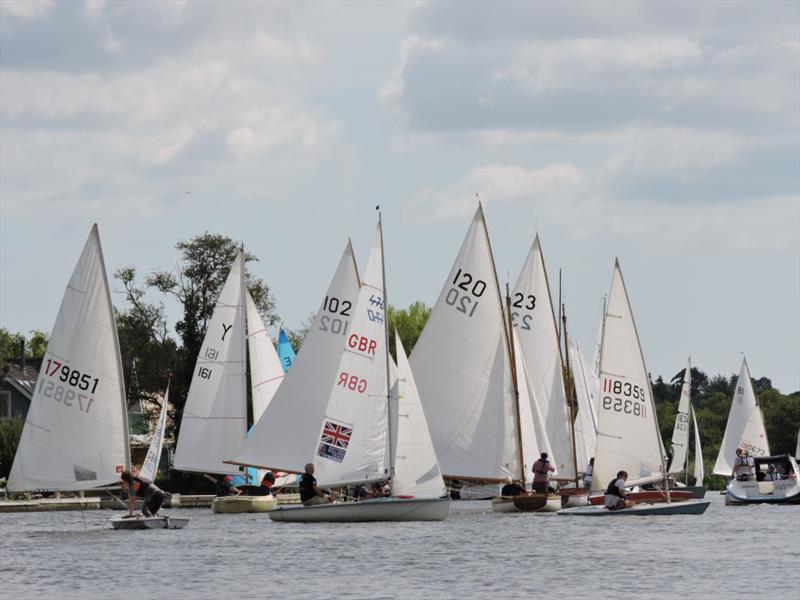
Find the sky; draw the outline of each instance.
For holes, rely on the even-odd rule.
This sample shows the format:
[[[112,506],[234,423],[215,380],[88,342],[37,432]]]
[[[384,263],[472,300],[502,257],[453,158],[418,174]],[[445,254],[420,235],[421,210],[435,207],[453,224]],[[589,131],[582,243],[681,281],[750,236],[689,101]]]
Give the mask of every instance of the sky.
[[[134,265],[140,274],[176,267],[176,243],[207,231],[238,239],[261,260],[249,269],[269,284],[286,327],[296,328],[318,308],[348,237],[363,264],[375,228],[377,204],[383,211],[389,301],[396,306],[436,302],[480,197],[484,205],[500,280],[514,282],[538,231],[553,288],[560,272],[571,333],[590,355],[616,256],[620,259],[649,371],[668,379],[684,367],[687,357],[708,374],[736,374],[744,352],[754,377],[767,376],[785,394],[800,389],[800,2],[326,2],[68,2],[1,0],[0,5],[0,325],[12,331],[51,330],[64,289],[93,222],[99,223],[108,272]],[[114,303],[125,308],[120,284],[112,281]],[[178,316],[177,306],[166,303],[171,325]]]

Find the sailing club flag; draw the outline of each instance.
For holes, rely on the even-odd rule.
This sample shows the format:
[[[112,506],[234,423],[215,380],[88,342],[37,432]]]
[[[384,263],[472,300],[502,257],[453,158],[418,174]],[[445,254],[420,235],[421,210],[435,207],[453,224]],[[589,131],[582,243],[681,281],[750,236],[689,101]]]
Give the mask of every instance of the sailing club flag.
[[[343,462],[352,434],[353,428],[333,421],[325,420],[317,455],[339,463]]]

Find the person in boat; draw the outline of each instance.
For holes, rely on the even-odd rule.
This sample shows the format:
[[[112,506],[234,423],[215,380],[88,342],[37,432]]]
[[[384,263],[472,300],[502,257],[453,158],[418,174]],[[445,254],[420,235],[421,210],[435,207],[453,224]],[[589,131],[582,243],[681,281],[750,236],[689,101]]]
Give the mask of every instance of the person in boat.
[[[144,502],[142,512],[144,516],[156,516],[164,501],[164,493],[151,481],[138,475],[135,475],[126,470],[121,473],[121,486],[123,494],[127,496],[128,500],[128,517],[134,516],[135,500],[137,496],[143,498]]]
[[[216,496],[221,497],[241,494],[241,490],[240,490],[232,484],[232,476],[226,475],[223,479],[217,481],[216,486],[215,492]]]
[[[506,484],[502,487],[501,492],[501,496],[509,497],[516,496],[522,494],[526,492],[525,488],[517,482],[513,481],[511,477],[508,477]]]
[[[629,499],[625,487],[625,483],[629,474],[624,470],[618,472],[616,478],[609,483],[606,489],[604,499],[604,506],[609,510],[618,510],[632,507],[635,503]]]
[[[371,498],[385,497],[390,495],[389,489],[385,482],[381,481],[378,481],[373,483],[368,493],[368,497]]]
[[[532,468],[534,475],[532,487],[533,491],[536,492],[545,493],[555,491],[548,485],[550,472],[555,472],[555,467],[548,461],[548,455],[546,452],[542,452],[539,459],[535,461]]]
[[[275,481],[275,477],[271,471],[267,471],[262,478],[261,483],[253,492],[253,495],[260,496],[273,495],[272,489]]]
[[[330,490],[326,490],[319,487],[314,476],[315,467],[312,462],[305,465],[305,471],[300,480],[299,487],[301,503],[305,506],[311,506],[321,504],[326,504],[334,501],[335,496]]]
[[[369,498],[369,492],[363,483],[355,486],[353,490],[353,496],[357,501],[362,499]]]
[[[750,460],[745,451],[740,448],[736,448],[736,456],[731,477],[734,478],[738,481],[746,481],[750,480]]]
[[[583,484],[585,489],[590,490],[591,488],[593,473],[594,461],[594,457],[590,458],[590,459],[585,472],[583,476]]]
[[[777,481],[781,479],[780,475],[776,470],[775,465],[770,463],[768,466],[768,470],[764,475],[763,481]]]

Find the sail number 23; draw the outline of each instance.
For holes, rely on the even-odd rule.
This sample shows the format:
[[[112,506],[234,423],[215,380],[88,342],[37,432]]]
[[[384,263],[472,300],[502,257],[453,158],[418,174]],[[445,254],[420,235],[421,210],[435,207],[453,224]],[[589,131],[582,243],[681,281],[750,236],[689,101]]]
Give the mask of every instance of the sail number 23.
[[[479,279],[475,280],[471,274],[459,268],[452,282],[454,287],[450,288],[445,297],[445,302],[449,305],[453,306],[460,312],[464,313],[469,317],[473,316],[479,304],[477,298],[481,297],[485,291],[487,285],[484,281]]]
[[[605,410],[610,410],[643,418],[647,418],[646,411],[646,395],[644,389],[637,385],[614,379],[606,378],[603,382],[603,388],[602,408]]]

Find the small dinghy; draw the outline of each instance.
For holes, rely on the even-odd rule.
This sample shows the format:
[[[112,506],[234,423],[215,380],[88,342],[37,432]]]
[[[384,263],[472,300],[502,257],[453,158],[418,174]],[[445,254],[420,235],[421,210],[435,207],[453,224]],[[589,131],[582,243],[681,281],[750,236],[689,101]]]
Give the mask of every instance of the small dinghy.
[[[219,497],[215,498],[212,504],[212,512],[229,514],[236,513],[254,513],[267,512],[276,508],[278,504],[277,500],[272,494],[263,496],[246,496],[244,495]]]
[[[558,515],[591,516],[612,516],[635,515],[641,516],[660,515],[670,515],[703,514],[712,502],[704,499],[703,501],[690,501],[674,503],[654,504],[638,504],[631,507],[612,511],[602,506],[591,506],[568,508],[558,511]]]
[[[667,502],[667,497],[663,490],[658,489],[654,490],[642,490],[635,492],[630,492],[627,497],[637,503],[663,503]],[[683,502],[692,499],[693,495],[691,491],[676,491],[670,490],[670,502]],[[590,497],[589,504],[596,506],[602,506],[604,502],[604,495]]]
[[[166,515],[152,516],[137,515],[131,517],[125,515],[112,517],[110,522],[114,530],[133,530],[156,529],[181,529],[189,523],[190,519],[185,517],[171,517]]]
[[[271,520],[281,522],[365,522],[388,521],[441,521],[448,515],[451,501],[449,497],[433,499],[388,497],[355,502],[334,503],[310,506],[295,505],[289,506],[282,506],[268,513]]]

